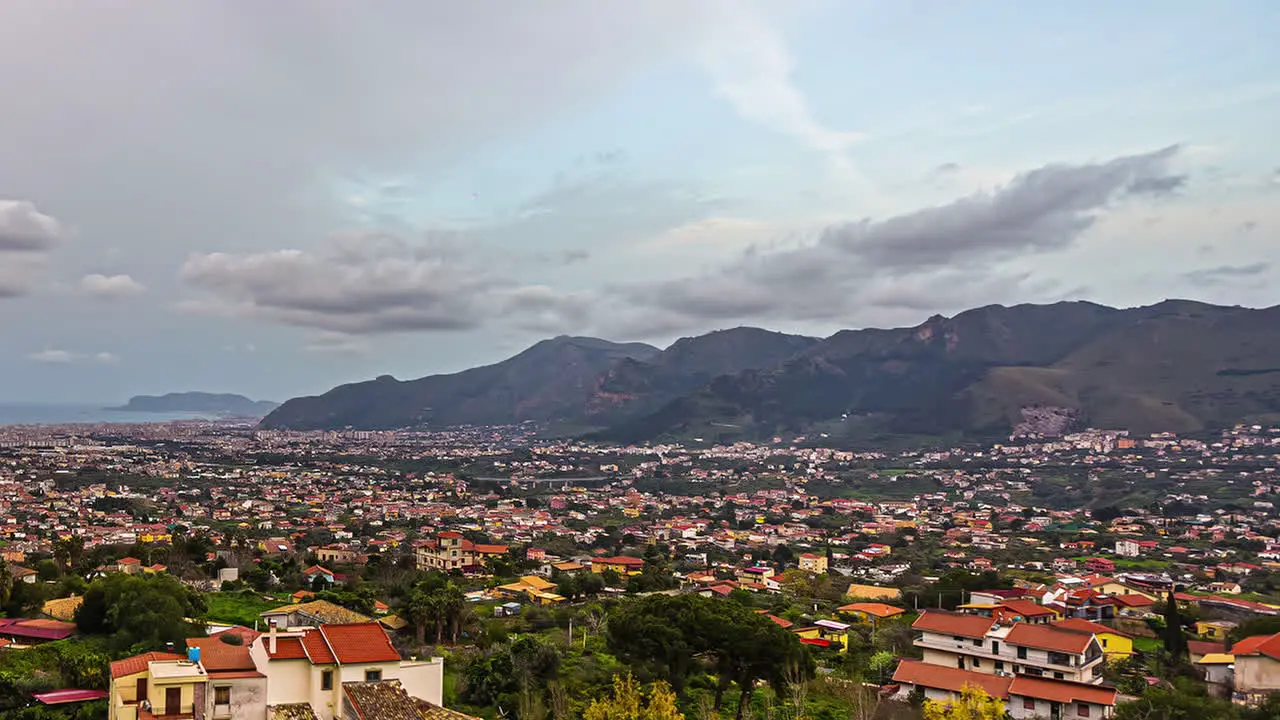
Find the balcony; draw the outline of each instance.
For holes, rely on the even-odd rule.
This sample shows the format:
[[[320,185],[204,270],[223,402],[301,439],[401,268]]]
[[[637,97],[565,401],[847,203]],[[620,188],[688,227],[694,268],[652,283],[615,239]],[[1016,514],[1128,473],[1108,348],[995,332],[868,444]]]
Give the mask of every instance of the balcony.
[[[973,639],[956,640],[948,637],[918,635],[913,642],[915,647],[962,655],[987,661],[1002,661],[1008,666],[1015,664],[1084,676],[1087,682],[1093,681],[1085,671],[1101,662],[1105,656],[1101,654],[1083,657],[1059,652],[1047,652],[1047,655],[1028,651],[1023,657],[1016,646],[1007,646],[1000,640],[1000,652],[993,652],[991,648],[991,640],[984,641],[981,646],[973,644]]]

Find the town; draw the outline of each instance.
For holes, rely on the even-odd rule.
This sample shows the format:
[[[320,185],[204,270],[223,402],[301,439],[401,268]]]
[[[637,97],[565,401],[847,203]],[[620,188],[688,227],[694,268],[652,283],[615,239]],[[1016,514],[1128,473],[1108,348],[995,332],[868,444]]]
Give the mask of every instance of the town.
[[[225,421],[0,427],[0,715],[24,718],[201,719],[600,717],[602,704],[635,698],[633,682],[663,682],[687,716],[916,718],[951,703],[969,703],[1017,718],[1170,717],[1180,707],[1208,718],[1276,718],[1280,703],[1280,427],[1252,424],[1194,437],[1090,429],[1058,437],[1016,436],[991,444],[875,452],[832,450],[814,442],[612,446],[541,438],[533,426],[463,428],[447,431],[288,432]]]

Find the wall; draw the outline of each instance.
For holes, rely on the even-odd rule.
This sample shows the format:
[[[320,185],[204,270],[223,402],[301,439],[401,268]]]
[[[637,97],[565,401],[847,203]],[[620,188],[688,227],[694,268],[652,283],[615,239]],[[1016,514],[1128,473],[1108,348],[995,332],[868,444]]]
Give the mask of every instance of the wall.
[[[211,676],[207,696],[207,717],[216,720],[261,720],[266,716],[268,701],[268,678],[242,678],[223,680]],[[214,707],[215,688],[229,686],[231,690],[229,713],[225,713]]]
[[[1237,690],[1250,693],[1264,691],[1280,690],[1280,662],[1264,656],[1237,656],[1235,660],[1235,681]]]
[[[266,666],[268,678],[267,693],[267,705],[273,705],[306,702],[310,702],[310,679],[311,663],[304,659],[298,660],[282,660],[270,661]]]
[[[410,696],[422,699],[438,706],[443,704],[442,696],[443,690],[443,658],[433,658],[429,661],[403,661],[397,671],[397,677]]]

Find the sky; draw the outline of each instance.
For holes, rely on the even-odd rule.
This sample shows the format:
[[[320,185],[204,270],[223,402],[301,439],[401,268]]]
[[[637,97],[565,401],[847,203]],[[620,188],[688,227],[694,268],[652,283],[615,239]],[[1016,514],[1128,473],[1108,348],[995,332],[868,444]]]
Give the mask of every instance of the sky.
[[[11,0],[0,4],[0,261],[0,402],[95,402],[184,390],[226,391],[279,400],[386,373],[408,379],[496,361],[550,335],[573,334],[664,345],[679,337],[743,325],[823,336],[843,328],[905,326],[984,304],[1077,300],[1132,307],[1174,297],[1257,307],[1280,305],[1280,44],[1280,4],[1266,0],[1034,3],[988,0],[656,0],[609,4],[593,0],[273,0],[174,0],[167,2]]]

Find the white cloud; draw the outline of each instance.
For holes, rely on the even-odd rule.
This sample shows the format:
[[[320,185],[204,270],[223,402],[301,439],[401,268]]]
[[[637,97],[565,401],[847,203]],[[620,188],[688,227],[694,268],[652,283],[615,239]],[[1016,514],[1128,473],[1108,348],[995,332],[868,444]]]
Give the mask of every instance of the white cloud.
[[[47,264],[47,254],[64,235],[64,229],[56,219],[39,211],[32,202],[23,200],[0,199],[0,299],[20,296],[29,293]]]
[[[28,359],[34,362],[49,364],[68,364],[76,360],[76,355],[68,351],[53,349],[47,349],[42,351],[32,353],[28,355]]]
[[[30,361],[45,364],[67,364],[87,362],[107,365],[119,363],[120,357],[114,353],[103,351],[90,354],[84,354],[58,349],[47,349],[42,351],[31,353],[27,357]]]
[[[147,288],[127,274],[122,274],[109,276],[100,274],[88,274],[81,279],[80,286],[82,291],[92,296],[107,299],[118,299],[138,296],[144,293]]]

